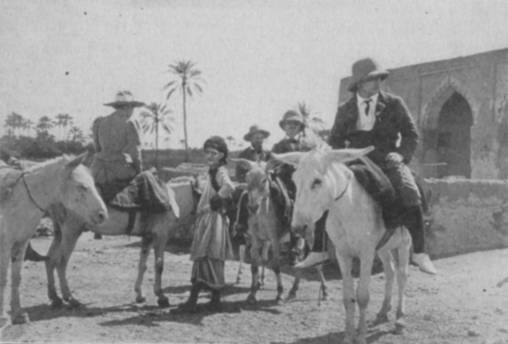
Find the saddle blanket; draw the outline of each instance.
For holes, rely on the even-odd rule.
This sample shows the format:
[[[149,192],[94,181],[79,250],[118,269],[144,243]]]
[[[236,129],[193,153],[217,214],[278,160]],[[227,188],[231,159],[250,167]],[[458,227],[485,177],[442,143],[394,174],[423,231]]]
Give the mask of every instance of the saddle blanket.
[[[175,203],[174,198],[174,192],[171,196],[169,189],[150,171],[144,171],[139,174],[121,191],[115,195],[113,199],[109,203],[109,205],[120,210],[139,210],[153,213],[156,212],[164,212],[170,210]]]

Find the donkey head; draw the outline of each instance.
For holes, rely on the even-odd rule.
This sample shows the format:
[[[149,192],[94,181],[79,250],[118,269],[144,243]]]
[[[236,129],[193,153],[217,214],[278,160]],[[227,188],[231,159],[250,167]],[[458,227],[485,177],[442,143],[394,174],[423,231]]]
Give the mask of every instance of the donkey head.
[[[369,147],[364,149],[343,149],[333,150],[326,148],[322,148],[307,152],[296,152],[277,155],[274,155],[275,159],[294,165],[297,168],[293,175],[293,180],[297,188],[293,213],[292,223],[292,227],[297,228],[306,227],[312,227],[317,220],[322,216],[325,211],[329,209],[337,197],[347,190],[347,186],[353,177],[352,172],[343,164],[349,161],[355,160],[360,158],[371,151],[373,147]]]
[[[87,167],[83,166],[81,163],[83,156],[72,159],[65,157],[61,159],[65,160],[62,173],[63,177],[63,182],[60,188],[59,202],[67,209],[83,218],[88,225],[97,225],[105,221],[108,215],[107,209],[95,186],[95,184],[91,174]]]

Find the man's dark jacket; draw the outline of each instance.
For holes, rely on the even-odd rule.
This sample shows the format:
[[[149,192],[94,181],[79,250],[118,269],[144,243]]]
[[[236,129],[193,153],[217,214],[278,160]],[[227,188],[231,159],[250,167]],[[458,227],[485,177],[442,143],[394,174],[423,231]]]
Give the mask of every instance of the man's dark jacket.
[[[378,98],[375,112],[376,120],[373,129],[369,132],[356,131],[356,124],[358,117],[358,110],[356,94],[349,100],[339,106],[336,116],[334,125],[330,133],[329,143],[332,148],[361,148],[372,145],[376,148],[367,156],[377,164],[384,168],[386,155],[391,152],[396,152],[402,155],[404,159],[404,163],[409,163],[415,151],[417,145],[418,135],[416,127],[407,107],[401,98],[384,92],[380,92]],[[400,133],[401,139],[400,146],[397,148],[397,143]]]

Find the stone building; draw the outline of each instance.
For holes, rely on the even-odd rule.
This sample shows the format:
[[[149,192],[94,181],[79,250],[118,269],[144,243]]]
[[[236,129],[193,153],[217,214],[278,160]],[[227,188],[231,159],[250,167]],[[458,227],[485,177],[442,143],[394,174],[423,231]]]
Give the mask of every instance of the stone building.
[[[400,95],[406,102],[418,126],[421,136],[421,141],[412,164],[425,177],[463,176],[467,178],[487,179],[508,178],[508,48],[468,56],[390,69],[390,75],[384,84],[386,91]],[[341,80],[339,95],[339,101],[344,103],[350,96],[347,88],[349,77]]]

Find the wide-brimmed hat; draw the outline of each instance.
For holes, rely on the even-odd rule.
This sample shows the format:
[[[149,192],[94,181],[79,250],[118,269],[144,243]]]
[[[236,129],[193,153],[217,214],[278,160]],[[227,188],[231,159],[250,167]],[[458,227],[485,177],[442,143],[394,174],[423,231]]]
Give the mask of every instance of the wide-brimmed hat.
[[[301,124],[302,128],[305,127],[305,122],[303,116],[297,112],[293,110],[289,110],[284,114],[282,119],[279,121],[279,125],[283,130],[284,128],[283,127],[285,123],[290,121],[297,122]]]
[[[370,58],[367,58],[356,61],[353,65],[352,68],[352,74],[350,84],[347,89],[352,92],[355,92],[359,83],[362,82],[372,80],[377,78],[381,78],[383,80],[389,75],[388,71],[381,69],[377,62]]]
[[[130,91],[126,90],[121,90],[123,91],[118,91],[113,102],[103,104],[109,106],[116,107],[114,108],[121,107],[125,106],[138,107],[146,105],[142,102],[134,100],[133,94]]]
[[[270,133],[266,130],[262,129],[257,125],[253,125],[249,128],[249,132],[248,133],[244,135],[243,139],[246,141],[251,141],[252,136],[259,133],[263,135],[265,139],[270,136]]]

